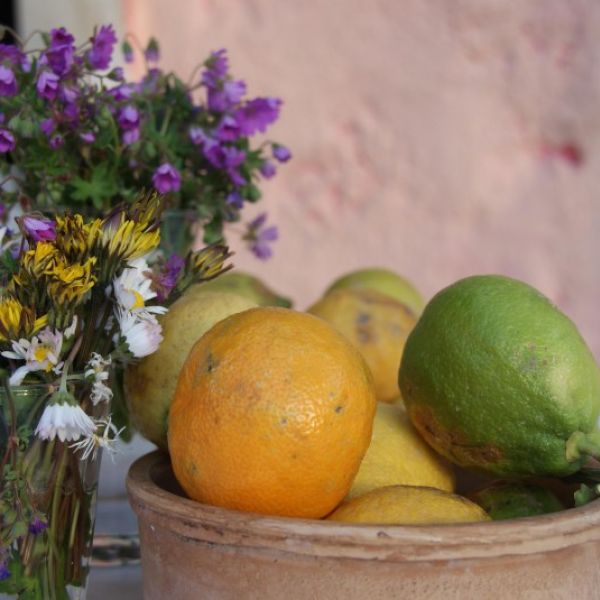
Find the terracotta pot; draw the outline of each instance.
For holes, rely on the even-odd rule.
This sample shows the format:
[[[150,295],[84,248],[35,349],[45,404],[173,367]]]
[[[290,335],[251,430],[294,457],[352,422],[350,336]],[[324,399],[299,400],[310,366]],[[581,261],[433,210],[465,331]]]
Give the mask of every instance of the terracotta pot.
[[[377,599],[403,598],[435,600],[541,599],[591,599],[600,597],[600,500],[580,508],[540,517],[501,522],[438,526],[378,526],[341,524],[332,522],[266,517],[199,504],[184,497],[173,478],[167,456],[156,452],[139,459],[130,469],[128,480],[129,497],[139,520],[145,600],[228,599],[292,600]]]

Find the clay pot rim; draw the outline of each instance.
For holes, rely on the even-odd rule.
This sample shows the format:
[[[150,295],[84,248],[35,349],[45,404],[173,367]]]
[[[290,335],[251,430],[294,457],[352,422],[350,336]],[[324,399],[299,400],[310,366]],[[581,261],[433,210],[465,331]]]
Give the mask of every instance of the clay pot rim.
[[[600,499],[584,506],[546,515],[504,521],[434,525],[373,525],[344,523],[321,520],[269,516],[232,510],[203,504],[167,491],[155,483],[156,476],[170,471],[170,460],[164,452],[155,451],[140,458],[131,465],[127,478],[127,487],[131,503],[138,516],[153,522],[177,536],[204,542],[258,548],[278,548],[289,552],[312,555],[401,561],[432,560],[542,553],[600,539]]]

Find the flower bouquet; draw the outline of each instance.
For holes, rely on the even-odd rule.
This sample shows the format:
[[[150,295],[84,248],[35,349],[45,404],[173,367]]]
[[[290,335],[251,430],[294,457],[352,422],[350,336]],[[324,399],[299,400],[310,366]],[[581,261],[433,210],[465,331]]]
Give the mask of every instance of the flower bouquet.
[[[41,47],[30,48],[31,41],[21,41],[16,45],[0,44],[0,185],[4,190],[3,202],[52,214],[71,209],[89,216],[105,215],[116,202],[133,203],[139,189],[154,189],[165,196],[167,209],[162,241],[169,253],[184,254],[193,242],[195,224],[202,229],[206,244],[222,239],[224,224],[239,221],[243,207],[260,199],[260,179],[274,176],[277,162],[284,163],[292,156],[286,147],[268,140],[253,146],[253,136],[264,132],[278,117],[282,101],[273,97],[246,98],[247,83],[230,75],[227,54],[223,49],[211,53],[186,82],[172,72],[164,72],[155,66],[159,58],[159,46],[153,38],[146,48],[134,47],[131,36],[122,44],[126,62],[143,59],[146,69],[141,81],[127,82],[122,67],[110,68],[117,37],[111,25],[97,28],[87,42],[77,47],[73,36],[62,27],[41,35]],[[258,225],[253,221],[242,235],[260,259],[270,254],[268,243],[278,236],[275,228],[264,227],[264,216]]]
[[[222,271],[229,254],[225,245],[211,245],[176,261],[158,262],[151,268],[146,259],[159,245],[162,202],[154,193],[114,209],[107,217],[87,220],[77,213],[48,219],[39,214],[18,217],[19,232],[0,231],[0,366],[2,383],[0,390],[0,594],[22,598],[66,599],[83,597],[93,529],[98,470],[101,450],[111,451],[120,432],[110,415],[115,373],[126,363],[154,352],[162,339],[158,317],[192,283],[212,279]]]

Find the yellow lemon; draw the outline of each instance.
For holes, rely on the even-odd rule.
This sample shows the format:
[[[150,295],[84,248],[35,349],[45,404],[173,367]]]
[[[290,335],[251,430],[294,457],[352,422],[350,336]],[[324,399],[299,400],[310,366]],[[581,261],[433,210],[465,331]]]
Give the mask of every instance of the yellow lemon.
[[[310,308],[308,312],[326,320],[348,339],[361,353],[373,375],[377,399],[381,401],[392,402],[400,393],[398,382],[398,372],[404,345],[408,335],[417,322],[417,316],[408,306],[390,297],[375,291],[363,289],[342,289],[330,292]]]
[[[328,518],[329,520],[355,523],[389,525],[411,525],[477,522],[491,520],[485,511],[476,504],[463,497],[430,487],[404,486],[397,485],[377,489],[341,504]]]
[[[393,485],[429,486],[450,492],[454,491],[454,474],[449,464],[432,450],[415,429],[403,408],[397,405],[379,402],[377,408],[373,426],[373,432],[369,448],[363,459],[357,475],[347,497],[349,499],[366,493],[377,488]]]

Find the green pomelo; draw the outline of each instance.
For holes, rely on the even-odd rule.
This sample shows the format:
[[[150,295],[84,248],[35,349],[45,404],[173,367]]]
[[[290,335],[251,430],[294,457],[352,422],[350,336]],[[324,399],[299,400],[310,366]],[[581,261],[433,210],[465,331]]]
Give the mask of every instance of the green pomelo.
[[[501,520],[533,516],[560,511],[565,508],[558,498],[549,490],[539,485],[531,483],[502,481],[495,482],[487,487],[470,494],[468,498],[480,506],[495,520]]]
[[[197,340],[217,322],[233,314],[256,307],[256,303],[235,294],[212,292],[202,294],[184,295],[173,304],[165,315],[159,318],[163,329],[163,340],[156,352],[127,367],[125,374],[125,390],[132,423],[141,434],[162,449],[167,450],[167,436],[168,414],[180,371],[189,352]]]
[[[413,423],[432,447],[458,465],[504,475],[562,476],[577,471],[585,463],[587,451],[592,455],[599,446],[596,425],[600,408],[600,372],[593,356],[573,323],[545,297],[529,285],[503,276],[487,275],[463,279],[439,292],[429,303],[407,340],[399,372],[399,382],[405,405]]]
[[[236,271],[224,274],[211,281],[191,286],[185,294],[190,295],[197,293],[220,292],[235,293],[250,300],[259,306],[278,306],[286,308],[292,308],[292,301],[288,298],[278,294],[267,286],[258,278],[247,273]]]
[[[379,292],[401,302],[410,308],[416,316],[420,315],[425,305],[424,299],[411,282],[391,270],[380,268],[367,268],[351,272],[337,279],[326,291],[325,296],[334,290],[345,289],[365,289]]]

